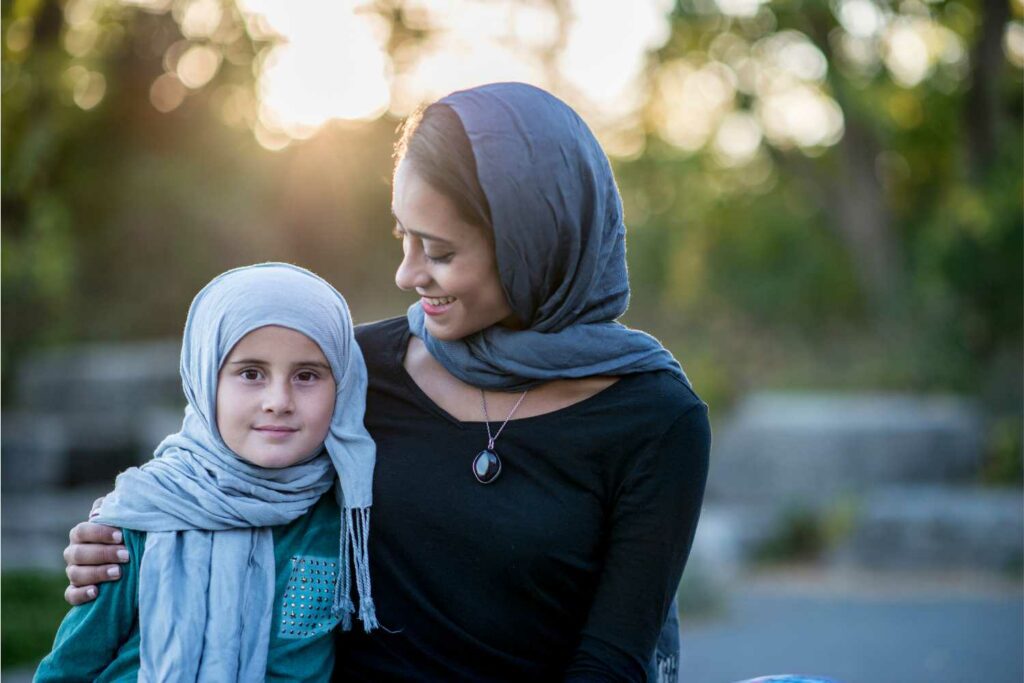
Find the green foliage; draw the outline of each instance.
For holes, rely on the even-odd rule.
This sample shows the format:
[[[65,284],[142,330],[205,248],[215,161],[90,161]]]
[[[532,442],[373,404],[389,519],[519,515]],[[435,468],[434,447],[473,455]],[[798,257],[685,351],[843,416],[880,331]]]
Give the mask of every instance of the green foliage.
[[[777,532],[757,549],[755,556],[760,562],[784,562],[788,561],[805,562],[820,559],[826,548],[825,534],[819,519],[815,513],[805,510],[792,510],[787,513],[779,525]]]
[[[249,129],[226,127],[220,116],[224,93],[233,88],[253,88],[251,55],[255,48],[243,31],[233,49],[243,53],[237,64],[227,62],[207,89],[191,93],[173,114],[162,114],[149,103],[148,90],[161,71],[164,52],[182,38],[170,15],[153,15],[114,3],[101,3],[95,17],[101,26],[96,48],[84,57],[72,57],[65,48],[67,30],[59,3],[4,4],[4,26],[20,21],[26,37],[11,41],[12,29],[5,29],[3,88],[3,239],[2,268],[3,362],[14,367],[19,356],[41,346],[95,339],[127,339],[178,335],[191,297],[210,277],[227,268],[262,260],[290,260],[310,266],[346,290],[367,290],[368,296],[353,302],[353,310],[365,320],[394,309],[390,270],[394,255],[388,212],[389,153],[395,122],[387,120],[327,131],[314,143],[275,154],[259,148]],[[104,76],[105,95],[97,105],[83,109],[68,78],[76,67]]]
[[[714,59],[741,65],[749,45],[783,30],[801,32],[828,58],[824,87],[842,107],[846,132],[840,144],[806,154],[784,149],[774,150],[769,166],[759,159],[740,167],[721,166],[706,154],[674,154],[653,142],[644,156],[618,168],[631,227],[632,274],[642,296],[659,303],[659,318],[673,320],[684,362],[695,347],[711,349],[711,359],[699,352],[700,365],[731,367],[731,380],[743,385],[824,386],[980,393],[988,400],[1011,393],[1019,410],[1021,362],[1012,363],[996,386],[988,379],[1010,349],[1020,356],[1022,310],[1022,159],[1021,72],[998,53],[981,49],[988,23],[1002,30],[991,3],[904,4],[892,9],[913,20],[925,20],[962,44],[970,59],[939,63],[917,86],[897,83],[880,59],[883,47],[877,42],[874,66],[854,65],[841,49],[844,32],[834,16],[839,3],[773,2],[751,18],[724,18],[709,1],[686,0],[677,6],[671,39],[659,53],[660,61],[685,59],[698,64]],[[763,92],[739,95],[736,109],[754,111]],[[997,155],[986,155],[984,145],[996,141]]]
[[[942,61],[914,86],[898,82],[884,63],[881,39],[871,38],[872,62],[857,65],[844,50],[836,3],[796,0],[766,4],[752,18],[727,17],[709,0],[684,0],[670,17],[670,37],[649,62],[650,106],[642,112],[647,138],[642,155],[615,163],[630,229],[629,260],[634,295],[628,321],[661,337],[680,357],[701,393],[719,408],[750,386],[874,388],[963,392],[998,397],[1004,410],[1021,404],[1019,355],[1022,332],[1022,151],[1021,70],[980,50],[989,6],[979,2],[905,3],[887,10],[955,36],[968,58]],[[118,3],[95,4],[97,31],[92,49],[71,51],[63,4],[20,0],[3,5],[2,228],[2,362],[13,368],[20,355],[40,346],[74,341],[175,335],[193,292],[219,270],[260,259],[289,259],[314,268],[347,292],[359,320],[402,311],[404,300],[391,283],[398,248],[389,242],[388,183],[395,120],[333,125],[279,153],[266,152],[253,139],[251,120],[226,105],[232,97],[255,94],[254,68],[268,39],[252,29],[234,2],[224,2],[223,36],[211,40],[225,57],[215,78],[165,115],[150,105],[150,88],[184,44],[180,14],[152,14]],[[660,68],[672,62],[738,64],[787,30],[824,55],[828,69],[812,84],[841,107],[845,133],[837,143],[803,148],[765,138],[751,160],[727,164],[710,147],[684,151],[657,133]],[[429,31],[403,26],[403,3],[382,3],[374,10],[393,24],[390,45],[396,52],[429,41]],[[763,103],[765,93],[746,88],[726,107],[749,115]],[[976,115],[983,94],[993,105],[983,126]],[[104,83],[99,101],[89,98],[98,78]],[[995,155],[984,153],[985,139],[998,141]]]
[[[851,500],[842,500],[823,511],[816,511],[804,508],[792,508],[784,512],[773,535],[763,541],[755,551],[754,556],[759,562],[770,563],[808,562],[821,559],[827,551],[836,545],[852,531],[856,512],[856,504]]]
[[[991,424],[985,461],[982,472],[982,481],[987,484],[1023,487],[1024,483],[1024,436],[1022,436],[1022,424],[1019,414],[996,418]]]
[[[3,600],[2,645],[0,660],[4,669],[18,667],[33,666],[50,651],[58,626],[69,608],[62,596],[68,581],[63,574],[55,572],[16,571],[3,573],[1,583]]]

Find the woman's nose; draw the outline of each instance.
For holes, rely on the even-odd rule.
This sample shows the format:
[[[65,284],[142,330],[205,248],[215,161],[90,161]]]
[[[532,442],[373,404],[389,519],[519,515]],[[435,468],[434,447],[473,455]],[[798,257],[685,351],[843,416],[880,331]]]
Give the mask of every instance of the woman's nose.
[[[422,260],[416,257],[416,250],[412,249],[406,249],[403,254],[403,258],[395,274],[395,280],[396,284],[400,289],[408,291],[426,287],[430,282],[430,277],[422,264]]]

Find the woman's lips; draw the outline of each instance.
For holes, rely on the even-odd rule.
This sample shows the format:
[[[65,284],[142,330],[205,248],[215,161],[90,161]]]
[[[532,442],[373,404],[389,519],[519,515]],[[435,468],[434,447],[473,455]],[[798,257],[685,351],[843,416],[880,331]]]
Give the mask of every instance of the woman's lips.
[[[431,297],[421,297],[421,304],[424,311],[427,315],[435,316],[440,315],[448,311],[457,299],[450,297],[441,297],[437,298]],[[446,301],[448,302],[437,305],[431,302],[432,298],[435,301]]]

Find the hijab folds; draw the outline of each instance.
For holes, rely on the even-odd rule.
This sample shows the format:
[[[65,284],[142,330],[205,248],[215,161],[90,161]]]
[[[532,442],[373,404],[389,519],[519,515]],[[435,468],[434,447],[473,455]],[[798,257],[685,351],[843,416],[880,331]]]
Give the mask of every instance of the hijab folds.
[[[607,157],[586,124],[569,106],[546,91],[521,83],[496,83],[453,93],[438,102],[453,109],[463,124],[473,150],[478,178],[490,207],[500,281],[514,313],[525,325],[519,331],[496,325],[457,341],[440,341],[426,331],[423,308],[417,301],[407,315],[412,333],[421,338],[432,355],[452,374],[475,387],[515,392],[553,379],[628,374],[665,369],[685,379],[682,369],[669,352],[652,336],[616,322],[628,306],[629,297],[622,204]]]

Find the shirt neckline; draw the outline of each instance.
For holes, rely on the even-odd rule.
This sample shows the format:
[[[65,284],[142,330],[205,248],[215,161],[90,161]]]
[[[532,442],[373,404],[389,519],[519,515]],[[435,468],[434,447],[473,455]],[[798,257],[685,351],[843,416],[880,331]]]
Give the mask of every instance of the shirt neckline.
[[[431,412],[462,429],[478,428],[484,425],[484,420],[461,421],[436,403],[416,382],[404,367],[404,360],[412,334],[407,324],[402,331],[394,357],[398,372],[403,382]],[[619,380],[590,396],[569,405],[548,412],[521,418],[512,417],[508,425],[570,415],[600,397],[606,397],[615,389],[629,380],[630,375],[622,375]]]

